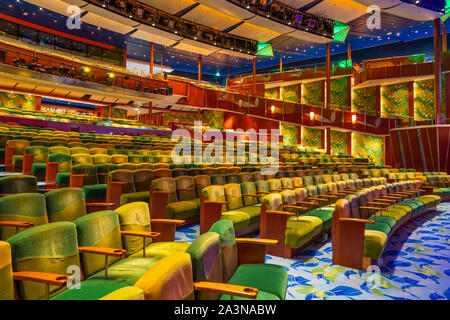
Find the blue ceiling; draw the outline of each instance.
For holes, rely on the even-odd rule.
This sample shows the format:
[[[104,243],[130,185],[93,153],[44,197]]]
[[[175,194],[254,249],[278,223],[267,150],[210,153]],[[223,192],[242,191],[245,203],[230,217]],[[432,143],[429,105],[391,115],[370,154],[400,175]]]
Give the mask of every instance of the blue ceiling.
[[[124,35],[119,34],[84,23],[80,29],[69,30],[66,26],[66,17],[28,3],[22,0],[2,0],[1,13],[12,16],[37,24],[63,32],[86,38],[94,39],[100,42],[120,47],[126,47],[129,59],[148,60],[150,52],[150,43]],[[381,21],[381,30],[369,30],[366,26],[366,22],[369,15],[362,16],[350,22],[350,32],[345,43],[331,43],[332,55],[347,52],[347,43],[351,44],[353,50],[368,48],[384,44],[402,41],[407,45],[407,41],[433,36],[433,21],[423,22],[415,21],[395,16],[382,12]],[[274,58],[257,58],[256,63],[258,69],[278,65],[281,57],[285,63],[324,57],[326,52],[326,45],[306,42],[286,36],[279,36],[271,41],[274,49]],[[231,74],[247,72],[253,68],[251,60],[216,53],[209,56],[202,57],[202,72],[216,76],[226,76],[229,66]],[[169,47],[155,45],[155,58],[158,62],[184,72],[197,72],[198,62],[198,55]],[[445,0],[422,0],[419,5],[425,7],[441,6]]]

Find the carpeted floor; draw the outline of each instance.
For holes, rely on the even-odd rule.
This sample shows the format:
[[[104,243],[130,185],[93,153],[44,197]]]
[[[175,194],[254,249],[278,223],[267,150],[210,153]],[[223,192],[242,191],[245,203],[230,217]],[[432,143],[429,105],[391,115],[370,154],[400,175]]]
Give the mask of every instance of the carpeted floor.
[[[381,269],[376,267],[368,271],[360,271],[331,264],[332,252],[331,241],[324,243],[316,243],[293,259],[285,259],[266,255],[266,262],[281,265],[289,272],[289,283],[286,298],[291,300],[330,299],[372,300],[377,299],[418,299],[422,300],[437,299],[450,299],[450,203],[444,203],[438,206],[438,211],[427,214],[415,220],[395,233],[385,249]],[[176,240],[191,242],[199,235],[199,225],[177,230]]]

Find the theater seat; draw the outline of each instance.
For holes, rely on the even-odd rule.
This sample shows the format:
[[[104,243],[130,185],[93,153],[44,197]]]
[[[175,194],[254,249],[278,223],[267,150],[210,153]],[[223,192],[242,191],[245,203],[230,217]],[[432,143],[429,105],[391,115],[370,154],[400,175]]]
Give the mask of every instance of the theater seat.
[[[30,193],[37,192],[37,180],[35,176],[29,175],[13,175],[0,178],[0,195],[5,195],[23,193]]]
[[[4,241],[0,241],[0,300],[14,300],[14,289],[12,268],[11,251],[9,243]]]
[[[72,221],[82,216],[86,215],[86,206],[83,189],[79,188],[72,188],[63,188],[50,191],[44,194],[46,201],[47,214],[50,222],[67,221]]]

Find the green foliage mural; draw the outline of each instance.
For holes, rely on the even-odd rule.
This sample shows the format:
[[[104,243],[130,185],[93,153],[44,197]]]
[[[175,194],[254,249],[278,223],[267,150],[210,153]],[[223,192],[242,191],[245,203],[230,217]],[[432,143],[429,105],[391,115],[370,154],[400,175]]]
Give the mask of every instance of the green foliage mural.
[[[331,138],[330,142],[331,146],[331,153],[334,154],[347,154],[347,132],[346,132],[331,130]]]
[[[202,110],[201,120],[204,126],[208,126],[215,129],[223,129],[224,123],[224,111],[206,110]],[[182,123],[189,123],[193,125],[196,120],[197,122],[197,114],[191,113],[193,114],[185,113],[165,113],[164,118],[164,125],[167,126],[169,122],[176,121]]]
[[[434,118],[435,100],[434,93],[435,87],[435,83],[434,79],[430,79],[432,80],[416,81],[414,84],[414,89],[415,97],[414,106],[415,110],[414,115],[414,119],[417,121],[430,120]]]
[[[298,86],[297,84],[293,84],[295,85],[281,87],[281,96],[284,101],[295,103],[298,103]]]
[[[383,153],[384,145],[384,137],[374,136],[361,133],[357,132],[352,132],[352,152],[354,157],[361,158],[371,158],[373,162],[377,165],[383,165],[384,157],[384,151]]]
[[[322,134],[322,130],[318,129],[303,127],[302,128],[302,144],[304,147],[319,148],[319,150],[322,146],[321,147]]]
[[[352,97],[352,111],[362,113],[366,113],[370,115],[376,115],[376,87],[374,86],[372,87],[367,87],[359,89],[354,89]]]
[[[324,101],[324,97],[322,95],[322,81],[314,81],[316,82],[303,83],[302,86],[302,101],[304,104],[313,105],[318,105],[322,106]]]
[[[4,92],[0,91],[0,105],[1,107],[12,108],[17,108],[27,110],[36,110],[36,96],[29,95],[16,93]]]
[[[381,111],[382,117],[391,118],[407,118],[409,114],[409,90],[408,83],[399,83],[401,84],[396,84],[384,86],[381,87],[382,92],[381,97]]]
[[[283,137],[283,144],[295,146],[298,145],[298,126],[296,125],[291,124],[282,122],[280,122],[280,133]]]
[[[345,108],[347,108],[348,103],[347,86],[347,79],[345,76],[344,78],[340,78],[334,79],[331,80],[331,106],[336,109],[341,110]]]
[[[277,99],[277,96],[278,88],[274,87],[276,88],[273,88],[265,89],[265,98],[270,99]]]

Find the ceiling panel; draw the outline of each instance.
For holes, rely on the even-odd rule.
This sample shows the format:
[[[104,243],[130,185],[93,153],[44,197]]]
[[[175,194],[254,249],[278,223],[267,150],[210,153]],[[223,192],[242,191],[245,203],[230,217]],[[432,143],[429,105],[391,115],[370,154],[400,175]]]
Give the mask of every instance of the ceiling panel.
[[[280,35],[280,33],[274,32],[264,28],[245,22],[229,32],[229,33],[242,37],[244,37],[252,39],[259,41],[266,42]]]
[[[389,8],[400,4],[403,2],[400,0],[353,0],[356,2],[366,6],[376,5],[383,9],[384,8]]]
[[[174,38],[171,34],[167,33],[167,36],[163,34],[156,34],[152,32],[149,32],[142,30],[140,26],[139,26],[137,31],[131,34],[131,38],[132,37],[151,42],[166,46],[170,46],[177,42],[180,38],[178,37]],[[148,27],[151,29],[153,28]]]
[[[214,9],[218,10],[229,16],[239,19],[247,19],[255,15],[251,12],[246,9],[240,7],[227,1],[223,0],[197,0],[197,2],[210,7]],[[148,0],[151,1],[153,0]]]
[[[127,26],[135,26],[139,24],[140,23],[133,20],[115,13],[111,11],[104,9],[94,5],[90,4],[82,8],[86,10],[86,11],[94,13],[104,18],[109,19]]]
[[[142,0],[140,1],[150,6],[172,14],[176,14],[184,9],[189,7],[197,3],[195,0]]]
[[[83,6],[87,4],[85,1],[81,0],[62,0],[62,1],[71,5]]]
[[[306,12],[320,17],[327,18],[343,22],[345,23],[355,19],[367,13],[367,7],[351,0],[324,0],[311,8]]]
[[[281,34],[292,32],[296,29],[290,27],[274,21],[268,18],[260,16],[254,16],[254,17],[247,20],[246,21],[257,26],[266,28],[267,29],[274,32]]]
[[[402,17],[409,19],[420,21],[426,21],[433,20],[442,16],[442,13],[426,9],[416,6],[412,4],[407,4],[403,3],[403,4],[397,6],[390,9],[385,9],[386,12]]]
[[[200,5],[191,10],[181,17],[184,19],[195,22],[199,24],[211,27],[218,30],[224,30],[240,22],[241,20],[228,15],[204,5]]]
[[[332,42],[332,39],[331,39],[317,35],[299,30],[295,30],[294,32],[288,34],[288,36],[301,40],[310,42],[315,43],[325,43]]]
[[[81,18],[81,21],[87,23],[106,29],[122,34],[125,34],[130,32],[135,29],[134,28],[123,24],[119,22],[112,20],[96,14],[94,13],[89,12]]]
[[[188,51],[204,55],[208,55],[213,53],[219,50],[217,47],[209,45],[195,41],[188,39],[183,39],[178,44],[174,46],[174,48]]]

